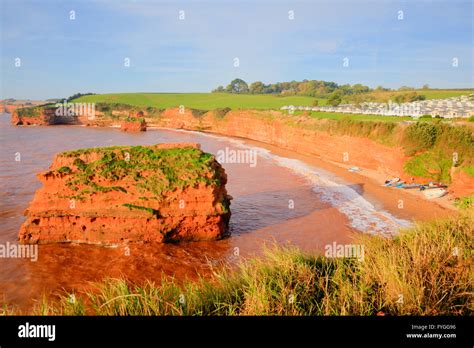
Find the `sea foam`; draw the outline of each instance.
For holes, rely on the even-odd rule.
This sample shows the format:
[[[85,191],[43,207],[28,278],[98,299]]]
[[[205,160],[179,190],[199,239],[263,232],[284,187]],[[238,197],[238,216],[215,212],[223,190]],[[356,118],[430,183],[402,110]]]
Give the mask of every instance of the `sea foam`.
[[[299,160],[283,157],[272,153],[269,150],[255,146],[246,144],[241,140],[212,134],[193,131],[179,131],[188,132],[199,135],[213,138],[217,140],[228,142],[237,147],[256,151],[259,156],[273,162],[277,165],[287,168],[296,174],[306,179],[311,185],[313,191],[319,196],[321,200],[331,205],[347,216],[351,227],[359,231],[374,235],[393,236],[398,233],[399,228],[411,226],[411,222],[403,219],[400,219],[388,212],[378,209],[346,182],[342,179],[329,172],[305,163]]]

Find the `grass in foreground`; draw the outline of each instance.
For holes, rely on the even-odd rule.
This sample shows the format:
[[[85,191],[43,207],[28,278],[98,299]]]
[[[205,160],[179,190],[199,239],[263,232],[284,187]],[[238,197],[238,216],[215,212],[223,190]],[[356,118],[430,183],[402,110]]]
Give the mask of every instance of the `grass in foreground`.
[[[296,249],[278,249],[267,252],[265,258],[246,261],[236,271],[224,270],[218,271],[212,280],[204,280],[194,283],[188,282],[180,285],[170,278],[165,278],[158,284],[150,282],[139,285],[131,284],[122,279],[109,279],[95,285],[95,289],[84,294],[66,294],[57,301],[49,302],[44,298],[34,312],[38,315],[83,315],[87,314],[104,315],[374,315],[381,312],[387,315],[469,315],[474,310],[472,298],[473,292],[473,215],[465,215],[460,217],[420,224],[401,232],[399,237],[392,239],[362,235],[357,242],[365,247],[364,262],[353,259],[331,259],[304,254]]]

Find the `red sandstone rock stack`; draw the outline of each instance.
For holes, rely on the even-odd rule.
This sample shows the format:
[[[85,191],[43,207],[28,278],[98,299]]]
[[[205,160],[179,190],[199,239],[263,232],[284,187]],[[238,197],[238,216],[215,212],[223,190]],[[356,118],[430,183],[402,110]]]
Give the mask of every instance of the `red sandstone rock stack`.
[[[11,118],[11,123],[14,125],[49,125],[54,123],[55,113],[55,109],[38,109],[37,115],[29,116],[20,116],[21,109],[17,109],[13,111]]]
[[[120,122],[120,128],[122,131],[131,132],[137,132],[146,131],[147,127],[147,126],[146,122],[142,119],[143,120],[135,119],[137,120],[124,121]]]
[[[128,119],[123,121],[120,123],[120,127],[122,131],[131,132],[137,132],[146,131],[147,127],[147,125],[144,118],[144,111],[140,111],[134,114],[133,112],[129,113],[129,115]]]
[[[152,146],[118,147],[72,151],[57,155],[49,171],[37,174],[43,185],[36,193],[25,214],[27,219],[20,229],[19,240],[23,243],[41,243],[72,242],[110,245],[126,242],[156,242],[210,240],[218,239],[226,235],[230,214],[229,208],[230,200],[225,187],[227,179],[224,170],[214,157],[201,151],[198,144],[163,144]]]

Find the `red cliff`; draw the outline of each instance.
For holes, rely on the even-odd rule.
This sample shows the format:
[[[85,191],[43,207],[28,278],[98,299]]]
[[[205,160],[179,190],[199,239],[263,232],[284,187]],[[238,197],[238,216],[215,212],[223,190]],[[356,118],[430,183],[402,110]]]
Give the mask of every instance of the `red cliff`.
[[[229,136],[238,137],[253,140],[272,145],[299,153],[314,156],[324,160],[350,166],[357,166],[364,169],[375,171],[383,178],[397,176],[409,182],[412,176],[407,174],[404,169],[404,165],[410,157],[406,156],[402,146],[388,146],[364,136],[339,135],[331,126],[335,123],[326,119],[316,119],[305,116],[290,115],[276,111],[238,110],[229,111],[223,116],[213,111],[202,114],[195,113],[191,110],[166,109],[159,118],[147,119],[149,125],[161,127],[203,131]],[[449,191],[456,197],[474,194],[474,179],[461,173],[451,177],[453,182]],[[416,177],[419,182],[427,182],[433,180],[429,178]]]
[[[54,109],[35,107],[29,108],[19,108],[13,111],[11,118],[11,123],[14,125],[49,125],[54,124],[55,115],[55,111]]]
[[[212,155],[202,152],[197,144],[162,144],[153,146],[114,147],[78,150],[62,153],[56,156],[48,172],[37,174],[44,186],[38,190],[26,213],[27,219],[20,229],[19,240],[23,243],[39,243],[72,242],[110,245],[125,242],[159,242],[209,240],[218,239],[226,235],[230,214],[229,208],[230,200],[225,188],[227,178],[224,170]]]
[[[137,132],[146,131],[147,127],[147,125],[144,119],[134,119],[132,120],[128,120],[120,122],[120,127],[122,131],[131,132]]]

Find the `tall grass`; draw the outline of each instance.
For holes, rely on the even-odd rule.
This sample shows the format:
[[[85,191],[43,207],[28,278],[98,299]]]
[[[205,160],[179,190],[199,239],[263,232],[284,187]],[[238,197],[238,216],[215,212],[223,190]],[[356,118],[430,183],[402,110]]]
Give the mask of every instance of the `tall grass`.
[[[93,289],[82,294],[66,294],[56,301],[42,300],[34,313],[40,315],[248,315],[373,315],[377,314],[394,315],[463,315],[472,314],[473,309],[473,216],[467,214],[460,217],[420,224],[403,231],[394,239],[361,235],[357,243],[364,245],[364,261],[308,255],[294,248],[267,250],[265,257],[249,260],[241,264],[237,270],[224,269],[217,271],[212,279],[178,284],[173,278],[163,278],[160,283],[146,282],[140,285],[130,283],[123,279],[108,279],[95,285]]]

